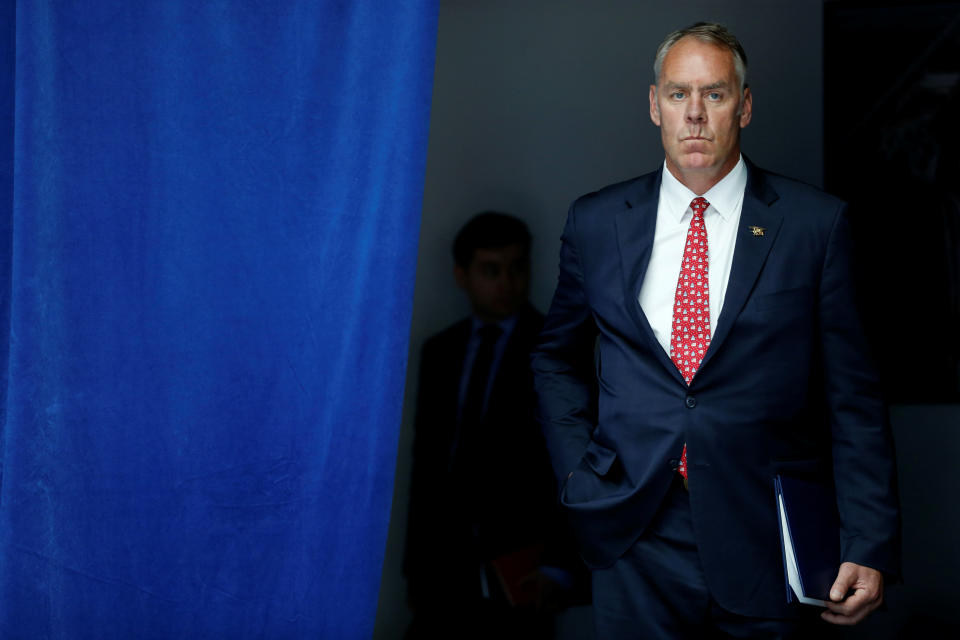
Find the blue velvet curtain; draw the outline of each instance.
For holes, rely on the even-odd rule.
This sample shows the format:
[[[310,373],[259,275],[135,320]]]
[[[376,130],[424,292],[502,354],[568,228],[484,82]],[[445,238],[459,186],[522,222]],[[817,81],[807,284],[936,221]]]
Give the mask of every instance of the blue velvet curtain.
[[[0,501],[0,638],[363,638],[371,636],[389,513],[409,329],[436,29],[436,0],[369,1],[144,0],[34,1],[2,2],[0,25],[0,407],[2,438]]]

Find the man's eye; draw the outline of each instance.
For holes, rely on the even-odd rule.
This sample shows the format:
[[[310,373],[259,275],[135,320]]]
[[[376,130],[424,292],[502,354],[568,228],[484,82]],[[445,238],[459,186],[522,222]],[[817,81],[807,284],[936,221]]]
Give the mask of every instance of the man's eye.
[[[671,95],[674,99],[679,100],[683,99],[685,97],[685,93],[681,91],[676,91],[671,94]]]
[[[708,98],[713,101],[717,101],[721,99],[721,94],[717,92],[712,92],[708,94]]]

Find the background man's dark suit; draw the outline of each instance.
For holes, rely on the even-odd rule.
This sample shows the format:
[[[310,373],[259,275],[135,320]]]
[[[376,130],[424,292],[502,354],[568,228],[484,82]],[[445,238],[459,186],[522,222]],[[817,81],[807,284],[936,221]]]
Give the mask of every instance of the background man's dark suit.
[[[463,631],[449,630],[452,638],[485,621],[474,618],[480,597],[480,563],[537,544],[545,545],[544,563],[571,568],[577,560],[557,508],[555,486],[543,438],[536,421],[529,354],[542,325],[543,316],[529,305],[522,306],[493,380],[483,420],[469,433],[457,433],[458,395],[472,319],[467,318],[428,340],[423,346],[415,426],[414,461],[405,571],[417,615],[427,611],[428,617],[445,608]],[[493,613],[504,610],[503,595],[492,573],[489,584]],[[458,440],[457,454],[452,456],[455,436]]]
[[[551,458],[586,561],[592,568],[609,566],[639,538],[668,492],[684,442],[689,443],[689,501],[699,553],[710,591],[723,608],[745,616],[788,617],[772,481],[778,471],[810,475],[835,483],[842,526],[842,559],[893,573],[898,572],[898,513],[887,419],[851,300],[844,204],[818,190],[748,165],[748,179],[727,293],[710,348],[689,388],[655,337],[638,301],[653,240],[661,175],[658,171],[583,197],[571,207],[564,232],[558,286],[533,363]]]
[[[451,567],[466,564],[459,573],[468,584],[470,594],[479,589],[471,523],[478,527],[478,541],[490,557],[511,551],[537,539],[541,525],[529,505],[544,506],[545,484],[551,478],[545,459],[546,453],[534,416],[532,384],[528,356],[542,323],[542,315],[528,306],[521,311],[492,384],[485,416],[475,434],[461,434],[469,440],[470,451],[457,458],[457,465],[450,470],[458,413],[457,403],[467,344],[471,334],[471,318],[465,319],[428,340],[423,347],[418,392],[410,522],[411,531],[407,573],[426,575],[428,567],[450,577]],[[436,585],[449,590],[449,578]],[[446,546],[449,553],[439,552]]]

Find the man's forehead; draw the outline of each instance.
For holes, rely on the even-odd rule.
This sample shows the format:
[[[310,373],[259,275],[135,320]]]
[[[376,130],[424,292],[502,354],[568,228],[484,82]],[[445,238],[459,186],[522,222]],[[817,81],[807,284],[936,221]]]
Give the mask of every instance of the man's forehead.
[[[493,247],[477,248],[474,253],[474,261],[497,261],[514,259],[525,254],[525,250],[522,244],[511,244],[500,247]]]
[[[675,83],[689,83],[687,77],[693,74],[710,73],[715,77],[707,79],[702,88],[707,88],[707,84],[716,84],[725,83],[736,76],[736,67],[733,54],[729,49],[709,42],[703,42],[691,36],[686,36],[675,43],[666,54],[661,70],[661,80],[664,84]]]

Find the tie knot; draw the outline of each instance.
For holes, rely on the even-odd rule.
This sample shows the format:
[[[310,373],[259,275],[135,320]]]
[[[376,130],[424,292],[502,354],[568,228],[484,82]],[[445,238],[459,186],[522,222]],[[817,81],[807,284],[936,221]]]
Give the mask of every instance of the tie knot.
[[[483,324],[478,330],[478,334],[483,342],[495,342],[500,337],[502,330],[497,324]]]
[[[707,208],[709,207],[709,202],[705,198],[701,197],[697,197],[691,202],[690,206],[693,211],[695,216],[702,216]]]

